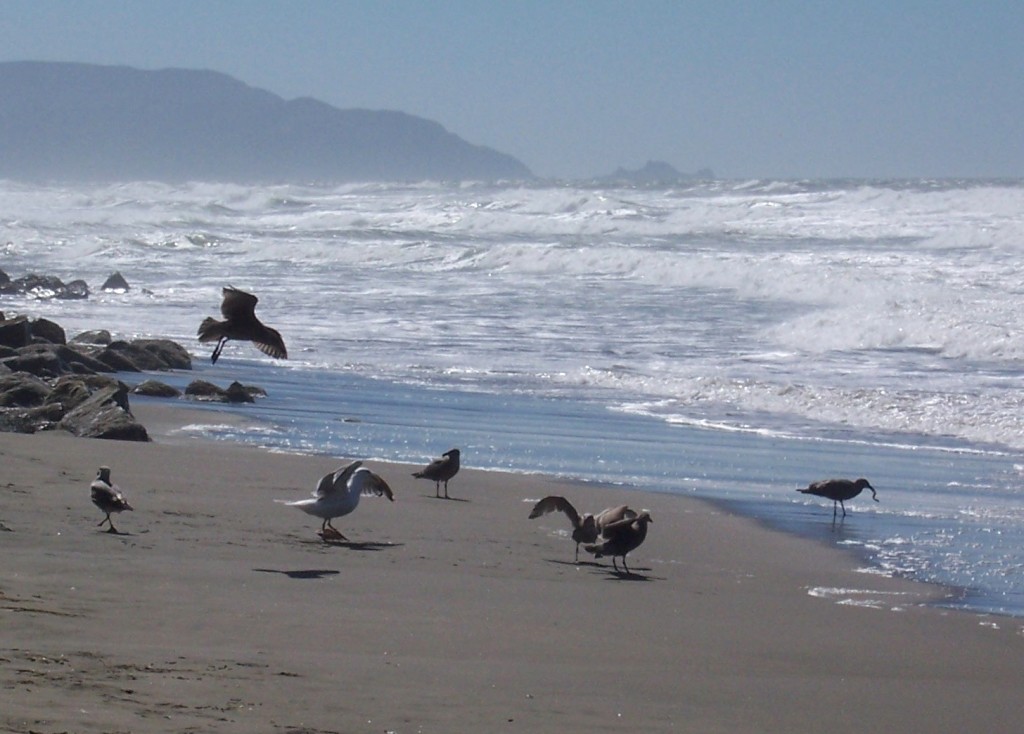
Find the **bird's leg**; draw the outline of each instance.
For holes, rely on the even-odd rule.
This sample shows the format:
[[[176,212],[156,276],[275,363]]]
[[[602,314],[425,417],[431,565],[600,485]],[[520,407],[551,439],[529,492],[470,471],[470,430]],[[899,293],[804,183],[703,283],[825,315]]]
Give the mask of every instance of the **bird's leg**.
[[[625,556],[623,556],[623,565],[625,570],[627,574],[632,575],[632,573],[628,567]]]
[[[613,568],[614,568],[617,573],[619,570],[617,566],[616,558],[617,557],[613,556]],[[625,563],[625,558],[624,561]]]
[[[99,523],[98,523],[97,527],[101,527],[108,522],[110,522],[110,517],[109,512],[106,517]]]
[[[335,528],[328,518],[325,522],[322,537],[326,537],[327,530],[329,530],[331,535],[330,537],[348,541],[348,538]]]
[[[119,534],[119,533],[113,525],[111,522],[110,525],[107,531],[106,532],[114,534]]]
[[[448,482],[445,479],[444,486],[445,489],[444,496],[445,499],[449,499],[448,491],[447,486]]]
[[[579,563],[578,559],[578,555],[579,547],[580,543],[578,542],[577,541],[576,546],[574,562],[578,564]]]
[[[436,498],[440,498],[440,482],[438,479],[435,484],[435,496]]]
[[[847,513],[846,512],[844,503],[841,499],[840,501],[840,505],[842,508],[842,516],[845,517]]]
[[[227,340],[227,337],[222,337],[218,342],[211,357],[211,361],[214,365],[216,363],[225,344]]]

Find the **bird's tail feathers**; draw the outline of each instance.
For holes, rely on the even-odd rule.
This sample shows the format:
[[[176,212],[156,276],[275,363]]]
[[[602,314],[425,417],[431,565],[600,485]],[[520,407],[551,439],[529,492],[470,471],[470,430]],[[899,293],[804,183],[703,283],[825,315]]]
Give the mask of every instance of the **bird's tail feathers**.
[[[210,342],[220,340],[223,336],[224,322],[219,321],[211,317],[207,317],[201,323],[198,330],[198,337],[200,342]]]

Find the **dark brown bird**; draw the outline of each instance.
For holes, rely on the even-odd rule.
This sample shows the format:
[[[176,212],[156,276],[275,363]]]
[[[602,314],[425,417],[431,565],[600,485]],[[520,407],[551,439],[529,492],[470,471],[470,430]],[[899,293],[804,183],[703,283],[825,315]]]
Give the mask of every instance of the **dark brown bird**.
[[[444,498],[449,499],[447,486],[450,479],[456,475],[460,467],[460,452],[458,448],[453,448],[434,460],[426,467],[412,474],[415,478],[424,478],[435,482],[436,497],[440,498],[440,483],[444,482],[445,491]]]
[[[595,543],[606,526],[624,518],[635,518],[637,513],[625,505],[605,509],[596,515],[587,513],[581,516],[570,502],[562,496],[548,496],[537,502],[529,514],[529,518],[533,519],[549,513],[559,511],[564,513],[570,521],[573,528],[571,537],[576,544],[576,548],[574,561],[578,563],[578,556],[580,543]]]
[[[649,523],[653,521],[648,511],[644,510],[634,517],[625,517],[604,527],[602,535],[605,539],[602,543],[594,545],[585,545],[584,549],[599,558],[605,555],[611,556],[613,560],[613,567],[618,571],[615,557],[623,557],[623,565],[627,573],[631,573],[626,563],[626,555],[641,545],[646,537]]]
[[[99,527],[109,522],[109,527],[107,532],[114,533],[118,532],[112,523],[111,514],[133,509],[118,486],[111,483],[110,467],[100,467],[96,478],[90,485],[92,502],[102,511],[106,514],[105,519],[99,523]]]
[[[224,288],[221,312],[225,320],[220,322],[211,317],[205,318],[198,329],[198,338],[201,343],[218,342],[211,357],[212,363],[216,363],[227,340],[232,339],[252,342],[259,350],[274,358],[287,359],[287,351],[281,335],[278,331],[263,324],[255,315],[254,311],[259,299],[255,296],[229,286]]]
[[[822,497],[833,500],[834,506],[833,519],[835,519],[837,511],[836,502],[842,507],[842,517],[846,516],[844,501],[854,498],[866,488],[871,490],[874,501],[879,502],[876,492],[867,479],[859,478],[854,481],[846,479],[832,479],[817,481],[802,489],[797,489],[798,492]]]

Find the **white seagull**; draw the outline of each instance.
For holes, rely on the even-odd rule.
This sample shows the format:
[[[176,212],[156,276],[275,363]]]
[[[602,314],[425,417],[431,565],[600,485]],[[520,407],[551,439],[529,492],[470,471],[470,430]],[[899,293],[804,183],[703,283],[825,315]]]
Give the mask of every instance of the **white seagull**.
[[[126,499],[119,487],[111,482],[110,467],[103,466],[99,468],[97,477],[90,485],[92,502],[102,511],[107,514],[105,518],[98,526],[109,523],[108,533],[118,533],[111,520],[111,514],[133,509]]]
[[[306,513],[324,519],[319,534],[323,540],[349,540],[330,523],[331,519],[347,515],[355,511],[362,495],[386,496],[390,501],[394,501],[393,492],[383,478],[362,466],[362,461],[356,461],[325,475],[320,479],[312,498],[293,501],[283,500],[274,500],[279,503],[298,508]]]

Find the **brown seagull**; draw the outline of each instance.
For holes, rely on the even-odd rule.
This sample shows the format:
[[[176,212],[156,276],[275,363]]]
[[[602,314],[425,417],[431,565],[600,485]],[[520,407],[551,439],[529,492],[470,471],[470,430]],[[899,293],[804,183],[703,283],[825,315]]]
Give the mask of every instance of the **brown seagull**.
[[[562,496],[548,496],[537,502],[530,513],[529,518],[533,519],[552,512],[559,511],[564,513],[570,521],[573,527],[571,538],[576,544],[576,548],[574,561],[578,563],[578,556],[580,543],[595,543],[606,526],[625,518],[635,518],[637,513],[625,505],[605,509],[596,515],[587,513],[581,516],[570,502]]]
[[[606,554],[613,558],[613,567],[618,571],[615,557],[623,557],[623,565],[627,573],[632,573],[626,564],[626,555],[643,543],[646,537],[649,523],[653,521],[649,513],[645,510],[634,517],[627,517],[605,526],[602,534],[605,539],[602,543],[594,545],[585,545],[584,549],[599,558]]]
[[[836,519],[836,502],[842,507],[842,517],[846,516],[844,501],[851,499],[860,494],[864,488],[871,489],[874,501],[879,502],[876,492],[867,479],[860,478],[854,481],[846,479],[832,479],[817,481],[802,489],[797,489],[798,492],[822,497],[833,500],[834,506],[833,519]]]
[[[440,499],[440,483],[444,482],[445,489],[444,498],[449,499],[447,487],[448,481],[458,473],[460,466],[460,449],[454,448],[444,453],[441,457],[434,460],[427,466],[411,475],[417,478],[424,478],[435,482],[436,497]]]
[[[105,519],[99,523],[99,527],[109,522],[108,533],[118,533],[111,520],[111,514],[133,509],[124,496],[119,487],[111,482],[110,467],[100,467],[96,478],[90,485],[92,502],[102,511],[106,514]]]
[[[211,317],[205,318],[197,330],[200,343],[218,342],[210,359],[215,365],[225,344],[228,339],[251,341],[259,350],[272,357],[280,359],[287,359],[287,352],[283,339],[278,331],[263,324],[255,315],[254,311],[258,301],[256,296],[229,286],[224,288],[221,309],[224,320],[218,321]]]

